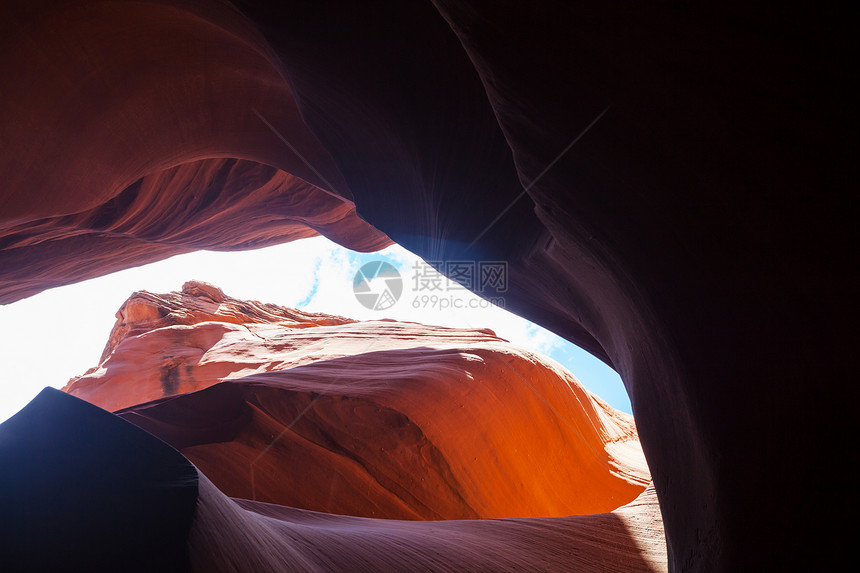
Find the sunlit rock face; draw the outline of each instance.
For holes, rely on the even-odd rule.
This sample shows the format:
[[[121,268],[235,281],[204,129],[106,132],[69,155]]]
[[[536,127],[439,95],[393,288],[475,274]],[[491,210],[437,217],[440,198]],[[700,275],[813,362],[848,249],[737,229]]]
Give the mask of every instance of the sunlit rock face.
[[[558,516],[607,512],[629,502],[643,491],[650,478],[631,416],[617,411],[586,391],[570,373],[551,361],[502,340],[487,330],[454,329],[390,321],[359,321],[232,299],[210,284],[189,281],[180,292],[159,295],[143,292],[133,294],[120,310],[100,367],[70,382],[65,391],[110,410],[175,446],[227,495],[331,513],[399,519],[458,519],[522,516]]]
[[[297,365],[303,362],[302,347],[307,344],[307,357],[313,360],[315,350],[325,356],[327,343],[318,335],[307,338],[318,341],[315,347],[299,336],[307,328],[350,324],[356,321],[342,317],[304,312],[252,301],[242,301],[228,297],[216,287],[200,282],[187,282],[180,291],[160,295],[146,292],[135,292],[121,307],[98,366],[83,375],[70,381],[66,388],[68,392],[112,411],[164,397],[198,390],[222,381]],[[265,345],[270,337],[272,346]]]

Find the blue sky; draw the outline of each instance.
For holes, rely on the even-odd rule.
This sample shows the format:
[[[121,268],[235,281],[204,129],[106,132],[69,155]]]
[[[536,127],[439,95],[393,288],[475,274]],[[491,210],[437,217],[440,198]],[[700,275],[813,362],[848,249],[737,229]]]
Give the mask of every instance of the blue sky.
[[[548,331],[460,289],[438,290],[416,289],[415,272],[436,273],[415,255],[396,245],[377,253],[357,253],[343,248],[320,236],[269,248],[243,252],[200,251],[47,291],[10,305],[0,306],[0,360],[5,365],[0,374],[0,422],[18,411],[45,386],[62,387],[71,378],[96,365],[115,319],[116,312],[132,291],[145,290],[158,293],[179,290],[184,282],[196,278],[220,286],[230,296],[365,320],[385,318],[456,327],[491,328],[502,338],[551,358],[571,371],[586,387],[617,409],[630,413],[630,403],[619,376],[613,370],[583,350]],[[363,263],[383,259],[397,268],[402,278],[403,291],[395,304],[384,310],[365,309],[353,294],[353,279]],[[439,308],[442,304],[463,306],[460,310]]]

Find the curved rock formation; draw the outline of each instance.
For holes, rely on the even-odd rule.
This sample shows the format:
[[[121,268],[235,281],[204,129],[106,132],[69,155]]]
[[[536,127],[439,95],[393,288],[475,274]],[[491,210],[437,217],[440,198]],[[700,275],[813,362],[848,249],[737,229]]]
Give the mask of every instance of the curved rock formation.
[[[4,571],[208,571],[424,571],[461,569],[487,571],[522,569],[644,573],[666,570],[661,521],[654,491],[651,487],[631,503],[611,513],[571,517],[428,522],[369,519],[324,514],[251,501],[228,498],[172,448],[119,418],[54,389],[46,389],[30,405],[0,426],[0,498],[5,512],[1,525]]]
[[[302,360],[300,349],[302,344],[312,344],[307,350],[312,360],[315,352],[321,357],[330,354],[329,341],[322,342],[327,332],[305,338],[294,332],[313,327],[342,325],[356,322],[351,319],[284,308],[269,304],[242,301],[228,297],[218,288],[198,281],[189,281],[180,292],[158,295],[146,292],[133,293],[117,312],[117,320],[110,334],[99,364],[84,375],[70,380],[65,390],[111,411],[172,395],[194,391],[222,381],[299,364]],[[272,336],[271,348],[262,342]]]
[[[376,250],[390,244],[389,238],[357,217],[351,193],[330,156],[303,122],[292,92],[277,66],[277,58],[254,26],[227,3],[184,1],[170,3],[60,1],[5,4],[0,33],[4,39],[0,68],[5,78],[2,103],[8,106],[0,116],[0,169],[5,181],[0,201],[0,303],[8,303],[49,288],[198,249],[238,250],[262,247],[321,233],[350,248],[361,251]],[[50,157],[50,169],[39,157]],[[290,138],[285,146],[280,131]]]
[[[211,285],[189,281],[178,294],[134,293],[122,307],[99,368],[70,382],[65,391],[117,413],[180,450],[227,495],[331,513],[399,519],[449,519],[572,515],[611,511],[640,494],[650,479],[631,417],[612,408],[585,390],[565,369],[482,330],[454,329],[388,321],[362,322],[230,298]]]
[[[606,2],[591,7],[546,0],[531,2],[286,2],[198,0],[131,1],[11,0],[2,5],[0,64],[0,302],[10,302],[42,290],[196,248],[242,248],[306,235],[294,222],[304,214],[279,204],[289,190],[308,191],[314,220],[334,223],[322,230],[348,246],[371,249],[388,241],[381,232],[427,260],[488,260],[508,262],[507,307],[583,346],[615,367],[626,383],[664,517],[671,565],[675,570],[842,569],[851,532],[841,524],[847,475],[856,397],[855,349],[856,219],[849,207],[855,153],[853,19],[846,9],[773,2],[699,6]],[[251,179],[219,179],[220,165],[256,173]],[[255,190],[280,177],[283,184],[259,202]],[[331,217],[326,197],[345,202],[344,215]],[[826,392],[809,388],[813,381],[826,381]],[[157,184],[138,198],[146,180]]]
[[[68,281],[65,276],[81,280],[198,249],[221,250],[247,250],[323,234],[355,250],[366,251],[378,250],[390,244],[390,239],[357,217],[352,203],[273,167],[249,161],[230,159],[210,159],[186,163],[141,178],[95,207],[76,213],[45,217],[22,224],[0,225],[0,275],[27,273],[28,279],[13,282],[0,279],[0,303],[10,302]],[[64,253],[63,263],[54,258],[56,253]]]
[[[196,571],[277,571],[281,570],[365,572],[388,571],[445,571],[458,570],[482,572],[511,571],[578,571],[586,573],[656,573],[667,571],[662,525],[653,488],[649,488],[634,501],[610,513],[569,517],[428,522],[412,521],[374,520],[323,514],[256,502],[228,499],[201,474],[199,506],[189,537],[190,560]]]

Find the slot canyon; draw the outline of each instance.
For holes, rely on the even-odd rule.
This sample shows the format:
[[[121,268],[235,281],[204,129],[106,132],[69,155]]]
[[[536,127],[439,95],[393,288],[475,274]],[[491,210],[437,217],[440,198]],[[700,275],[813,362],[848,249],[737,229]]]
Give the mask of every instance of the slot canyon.
[[[851,17],[834,8],[767,3],[712,5],[422,0],[399,2],[168,0],[3,0],[0,25],[0,304],[12,304],[44,291],[197,250],[242,251],[320,236],[367,254],[396,243],[429,261],[504,261],[508,274],[505,307],[589,351],[620,374],[634,415],[614,410],[556,364],[481,327],[456,329],[389,320],[361,321],[241,299],[192,277],[177,292],[129,292],[99,362],[60,391],[48,387],[0,428],[0,570],[9,571],[833,571],[850,569],[855,491],[850,477],[856,400],[856,220],[849,164],[856,152]]]

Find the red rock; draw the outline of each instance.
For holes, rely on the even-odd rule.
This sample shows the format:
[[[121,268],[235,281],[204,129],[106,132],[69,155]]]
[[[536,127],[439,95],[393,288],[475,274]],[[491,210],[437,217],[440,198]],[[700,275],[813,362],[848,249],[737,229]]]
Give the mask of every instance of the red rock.
[[[173,448],[117,416],[49,387],[17,414],[0,425],[0,500],[5,512],[0,524],[4,571],[115,571],[119,565],[123,571],[275,571],[504,570],[519,569],[636,572],[667,571],[660,515],[653,487],[647,488],[636,500],[610,513],[571,517],[436,521],[401,521],[340,516],[227,497]]]
[[[0,303],[10,302],[67,281],[63,276],[73,276],[78,280],[200,249],[221,250],[248,250],[322,234],[358,251],[377,250],[390,244],[390,239],[357,217],[352,202],[336,196],[283,171],[251,161],[227,159],[208,159],[186,163],[145,176],[118,193],[108,192],[104,203],[77,213],[51,216],[23,224],[0,221],[0,259],[4,263],[0,273]],[[28,279],[9,284],[2,278],[12,271],[29,275]],[[52,259],[58,253],[66,253],[59,259]]]
[[[856,145],[852,13],[815,4],[622,4],[607,2],[588,7],[567,3],[386,2],[374,3],[169,0],[164,2],[8,0],[0,17],[0,302],[10,302],[49,288],[199,248],[243,249],[306,235],[303,216],[348,247],[372,249],[392,239],[429,261],[490,260],[509,264],[508,308],[560,334],[613,365],[625,381],[665,519],[670,564],[677,570],[846,569],[845,549],[854,541],[843,521],[848,464],[856,405],[856,269],[853,161]],[[289,208],[290,191],[305,195],[312,214]],[[347,212],[334,223],[327,197]]]
[[[70,382],[65,391],[119,414],[176,447],[228,495],[332,513],[400,519],[456,519],[523,516],[558,516],[611,511],[638,496],[650,480],[631,416],[615,410],[585,390],[573,376],[558,365],[496,337],[488,330],[455,329],[389,321],[357,321],[229,298],[214,286],[190,281],[179,294],[134,293],[121,308],[101,365],[91,373]]]

